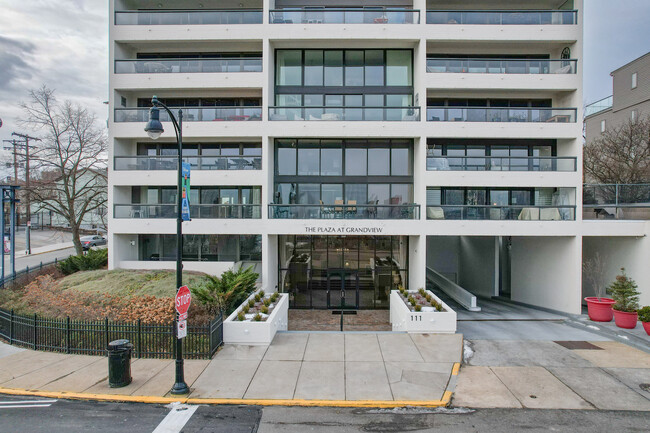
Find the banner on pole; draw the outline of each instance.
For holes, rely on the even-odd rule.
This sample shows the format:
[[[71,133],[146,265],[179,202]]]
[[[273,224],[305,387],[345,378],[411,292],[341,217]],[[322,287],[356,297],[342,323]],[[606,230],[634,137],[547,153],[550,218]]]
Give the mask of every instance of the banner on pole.
[[[185,221],[191,221],[190,212],[189,198],[190,192],[190,164],[186,162],[182,162],[182,200],[181,204],[182,220]]]

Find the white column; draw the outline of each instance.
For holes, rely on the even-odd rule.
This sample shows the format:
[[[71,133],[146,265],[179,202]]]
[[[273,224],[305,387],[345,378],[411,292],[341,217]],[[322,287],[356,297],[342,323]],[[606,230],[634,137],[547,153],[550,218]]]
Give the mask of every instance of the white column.
[[[424,288],[426,285],[426,236],[409,236],[409,290],[416,290],[420,288]]]

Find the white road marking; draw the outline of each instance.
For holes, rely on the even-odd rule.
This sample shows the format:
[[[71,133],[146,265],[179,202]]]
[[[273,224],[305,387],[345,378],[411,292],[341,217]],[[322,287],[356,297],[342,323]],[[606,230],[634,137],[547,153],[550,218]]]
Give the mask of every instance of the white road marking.
[[[154,433],[179,433],[198,408],[198,405],[185,405],[178,403],[173,403],[167,407],[171,407],[171,410],[168,414],[161,422],[153,432]]]
[[[29,405],[0,405],[0,409],[5,409],[24,408],[32,408],[45,407],[49,407],[52,405],[50,404],[33,404]]]
[[[14,400],[8,401],[0,401],[0,405],[25,404],[36,404],[49,403],[53,403],[57,401],[56,399],[52,400],[53,399],[48,399],[46,400],[28,400],[18,401]]]

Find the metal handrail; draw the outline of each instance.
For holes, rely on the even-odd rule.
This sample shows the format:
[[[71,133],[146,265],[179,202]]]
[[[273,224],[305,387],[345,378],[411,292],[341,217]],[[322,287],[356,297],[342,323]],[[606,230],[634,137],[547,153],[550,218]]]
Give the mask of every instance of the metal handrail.
[[[181,58],[123,59],[115,60],[114,70],[116,74],[143,73],[203,73],[226,72],[261,72],[263,59],[260,57],[220,57],[216,58]],[[220,65],[220,69],[232,67],[235,62],[238,63],[239,70],[216,71],[206,70],[211,68],[204,66],[204,63],[225,63],[225,65]],[[198,66],[200,70],[194,71],[181,70],[182,64],[193,65]],[[121,65],[128,65],[133,64],[134,68],[131,72],[119,67]],[[246,67],[255,69],[247,71]],[[174,70],[174,66],[178,66],[178,70]],[[234,62],[232,65],[226,62]],[[137,67],[142,65],[143,69]]]
[[[461,58],[439,57],[429,57],[427,60],[427,73],[474,73],[497,74],[522,74],[522,72],[509,72],[512,68],[509,63],[525,64],[526,74],[555,75],[565,67],[570,66],[569,70],[560,74],[577,74],[577,59],[519,59],[497,58]],[[558,63],[564,66],[553,71],[550,66]],[[486,62],[486,64],[480,67],[472,62]],[[460,65],[453,64],[449,66],[449,62],[463,62]],[[494,67],[495,62],[499,62],[499,67]],[[529,72],[536,68],[540,72]],[[435,69],[444,69],[444,71],[438,71]],[[547,66],[546,69],[541,66]],[[444,61],[445,65],[441,65]]]
[[[415,219],[419,219],[420,209],[420,204],[393,204],[389,205],[371,204],[269,204],[269,218],[274,219]],[[293,210],[298,212],[290,212]]]
[[[184,122],[203,121],[262,121],[262,107],[258,106],[219,106],[205,107],[172,107],[182,109],[184,113]],[[116,123],[127,122],[147,122],[150,108],[144,107],[136,107],[134,108],[115,108],[115,113],[114,120]],[[167,112],[160,112],[160,121],[165,122],[170,120]]]
[[[201,25],[205,24],[209,25],[236,24],[262,24],[263,9],[254,9],[175,9],[153,10],[131,10],[115,11],[114,21],[116,25]],[[178,22],[151,22],[146,23],[138,22],[137,17],[171,16],[175,14],[178,15]],[[229,21],[224,23],[222,18],[231,18],[234,17],[240,17],[234,22]],[[244,16],[255,18],[250,22],[244,22]],[[200,19],[196,22],[191,22],[190,17],[195,16]],[[216,20],[217,16],[221,19]]]
[[[488,10],[426,10],[427,24],[461,24],[472,25],[476,24],[480,25],[484,24],[491,25],[574,25],[578,23],[578,10],[537,9],[517,10],[494,9]],[[523,15],[530,16],[538,13],[540,18],[539,23],[509,22],[503,19],[506,14],[510,19],[514,15]],[[477,16],[482,14],[487,15],[499,15],[499,22],[464,22],[463,17],[470,16]],[[570,22],[564,23],[542,22],[541,17],[549,14],[553,17],[553,14],[562,16],[566,14],[571,14],[571,18]],[[452,18],[452,19],[445,22],[432,22],[436,20],[428,19],[435,14],[446,14],[461,14],[459,22]]]
[[[524,220],[547,221],[556,220],[571,221],[575,220],[576,205],[447,205],[436,205],[427,205],[427,220]],[[556,212],[550,212],[546,215],[542,216],[542,211],[546,209],[556,210]],[[435,211],[439,208],[443,213]],[[467,212],[473,210],[477,212]],[[537,215],[535,215],[535,210],[537,210]],[[529,211],[524,213],[525,209]]]
[[[190,214],[192,218],[204,219],[208,219],[212,218],[217,219],[231,218],[244,219],[257,219],[261,218],[261,204],[190,204]],[[175,218],[177,206],[176,204],[114,204],[114,218],[119,219],[145,219],[168,218]],[[118,212],[121,210],[124,210],[129,213]]]
[[[271,121],[287,120],[292,121],[314,121],[318,120],[335,121],[420,121],[420,106],[414,106],[401,107],[385,106],[373,107],[363,106],[269,106],[269,116]],[[286,114],[292,115],[290,119]],[[392,114],[395,114],[395,118],[392,118]],[[299,112],[299,116],[294,115]]]
[[[460,156],[438,155],[431,155],[427,157],[427,171],[470,171],[474,170],[479,171],[550,171],[573,172],[577,170],[577,157],[557,157],[547,156],[509,157],[489,156]],[[569,169],[561,169],[559,162],[566,161],[572,162],[572,167]],[[440,161],[440,164],[429,164],[429,161]],[[517,164],[513,165],[511,161],[520,162],[524,162],[524,164]],[[461,164],[452,164],[456,160],[462,160]],[[468,161],[474,161],[474,164],[468,164]],[[547,162],[547,164],[542,164],[542,162]]]
[[[559,123],[575,123],[577,115],[577,108],[535,107],[469,107],[457,106],[427,106],[427,121],[455,121],[478,122],[522,122],[535,123],[539,122],[546,123],[554,122]],[[511,117],[509,113],[525,112],[527,112],[527,118],[515,117]],[[530,115],[536,112],[543,114],[550,115],[547,119],[542,116],[533,119]],[[449,113],[454,111],[460,112],[461,117],[455,117],[450,120]],[[441,117],[435,116],[429,116],[433,113],[439,113]],[[505,112],[506,116],[502,117]]]
[[[202,170],[261,170],[261,155],[238,155],[220,156],[199,155],[195,156],[184,156],[183,160],[189,163],[193,169]],[[137,155],[135,156],[114,156],[114,170],[177,170],[177,155]],[[129,164],[132,160],[135,164]]]
[[[269,15],[271,24],[367,24],[419,24],[420,20],[420,10],[416,9],[405,9],[385,7],[369,8],[308,8],[299,8],[271,9]],[[353,16],[364,15],[373,15],[382,14],[383,16],[372,20],[373,22],[365,22],[361,23],[355,20],[347,20],[347,14],[352,14]],[[310,19],[305,17],[308,13],[315,18],[319,14],[336,13],[343,12],[344,14],[341,19],[330,20],[314,18]],[[405,19],[398,22],[390,22],[389,16],[396,14],[404,14],[404,17],[409,16],[413,18],[412,20]],[[297,14],[301,14],[300,18],[300,22],[294,22],[293,19],[284,19],[285,15],[291,17]]]

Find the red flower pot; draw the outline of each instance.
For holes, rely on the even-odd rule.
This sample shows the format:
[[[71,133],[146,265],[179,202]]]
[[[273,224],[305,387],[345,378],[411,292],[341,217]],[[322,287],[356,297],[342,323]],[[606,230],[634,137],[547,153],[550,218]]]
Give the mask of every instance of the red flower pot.
[[[636,311],[632,313],[615,310],[613,310],[615,322],[618,327],[626,329],[632,329],[636,327],[637,320],[638,316]]]
[[[613,317],[612,305],[616,302],[612,299],[608,298],[586,297],[585,300],[588,306],[588,313],[589,317],[592,321],[605,322],[610,322]]]
[[[643,327],[647,334],[650,335],[650,322],[642,322]]]

